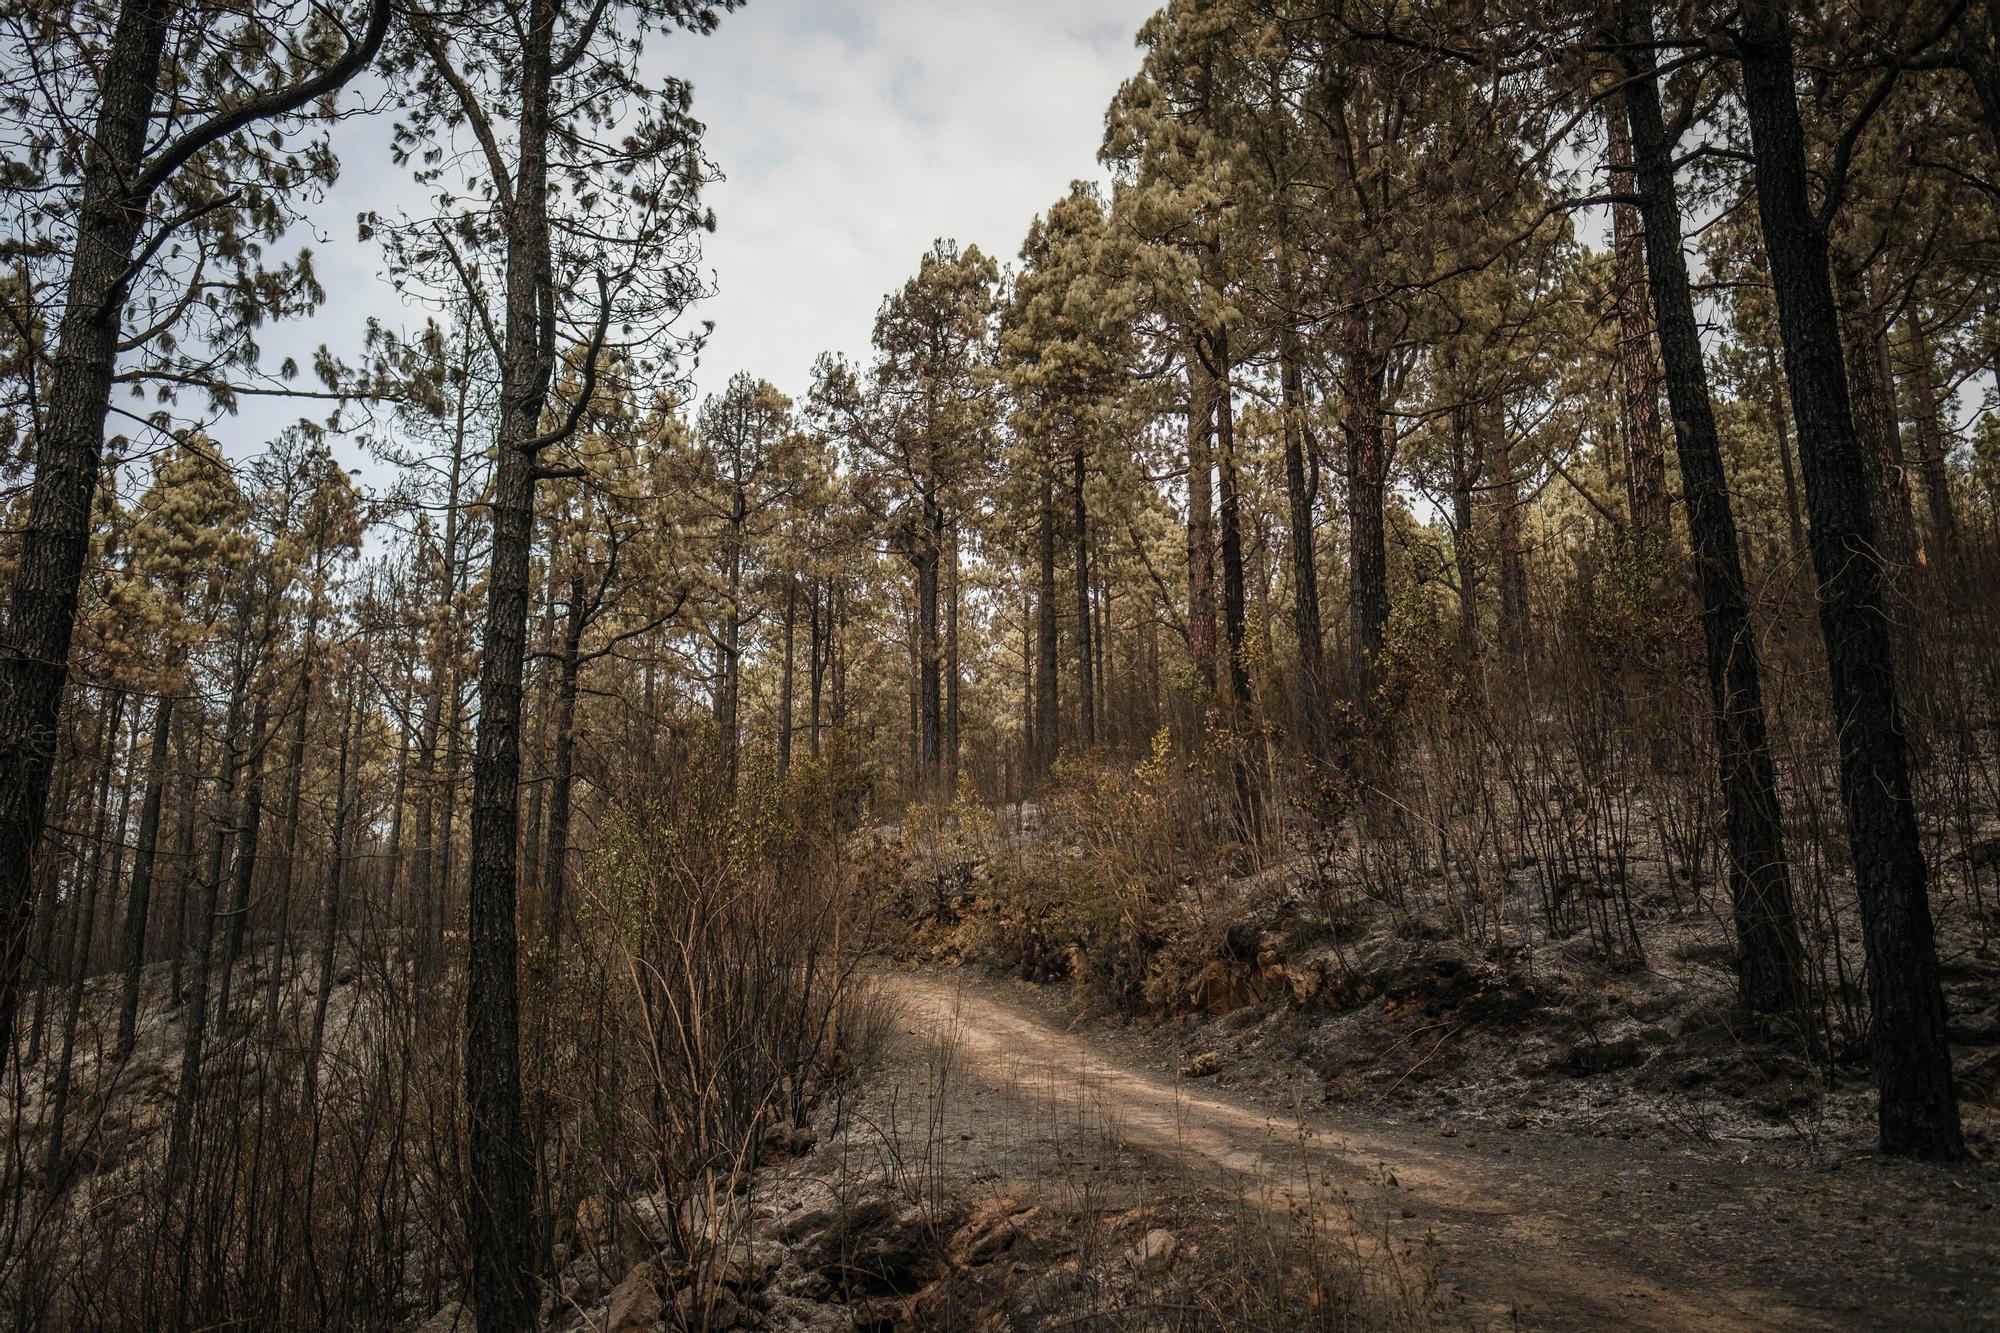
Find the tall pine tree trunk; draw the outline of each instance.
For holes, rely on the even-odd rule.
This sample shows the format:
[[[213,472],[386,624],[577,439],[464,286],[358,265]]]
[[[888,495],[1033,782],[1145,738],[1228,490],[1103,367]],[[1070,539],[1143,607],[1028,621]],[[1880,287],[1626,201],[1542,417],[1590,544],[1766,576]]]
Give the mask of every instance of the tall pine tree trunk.
[[[1661,375],[1654,349],[1655,332],[1649,293],[1643,225],[1637,206],[1622,202],[1613,204],[1614,283],[1619,326],[1621,378],[1620,439],[1626,462],[1627,493],[1634,534],[1641,544],[1655,544],[1666,535],[1668,514],[1663,443],[1657,409]],[[1622,93],[1614,94],[1606,108],[1612,193],[1629,196],[1637,190],[1628,115]]]
[[[575,720],[581,662],[581,646],[585,623],[585,588],[581,578],[572,579],[557,688],[554,749],[547,834],[543,933],[552,969],[559,967],[567,909],[567,874],[575,777]]]
[[[71,645],[132,259],[149,201],[130,190],[145,148],[173,3],[169,0],[133,0],[123,5],[100,67],[98,115],[88,145],[61,322],[44,405],[34,433],[34,474],[0,652],[0,1052],[10,1052],[31,914],[32,863],[44,830]]]
[[[1216,392],[1214,376],[1204,361],[1198,346],[1192,339],[1186,356],[1189,398],[1187,430],[1187,483],[1188,505],[1187,536],[1190,646],[1204,691],[1202,707],[1213,697],[1217,683],[1217,615],[1215,597],[1216,557],[1213,492],[1213,434]]]
[[[89,869],[81,882],[65,972],[67,991],[61,1040],[53,1086],[48,1095],[49,1114],[43,1163],[43,1188],[52,1198],[60,1194],[64,1185],[62,1165],[66,1118],[71,1092],[77,1030],[84,999],[96,909],[100,894],[109,807],[109,790],[126,696],[114,692],[110,704]]]
[[[350,677],[346,713],[342,723],[336,769],[335,806],[327,880],[322,895],[321,936],[313,1016],[306,1050],[303,1078],[305,1104],[309,1111],[316,1107],[327,1014],[336,976],[337,953],[347,853],[348,822],[354,801],[349,791],[350,756],[365,723],[366,711],[354,699],[354,682]],[[305,1214],[312,1215],[309,1203]]]
[[[1045,778],[1059,748],[1059,683],[1057,671],[1058,652],[1056,546],[1053,462],[1043,453],[1037,517],[1038,564],[1035,605],[1034,708],[1034,730],[1036,745],[1033,757],[1033,775]]]
[[[267,979],[266,1030],[276,1032],[287,948],[304,773],[305,743],[314,694],[314,662],[318,624],[317,599],[309,610],[303,641],[297,717],[287,762],[285,810],[285,835],[278,888],[277,916]]]
[[[941,568],[945,522],[933,495],[925,496],[924,530],[919,545],[917,565],[917,643],[919,722],[919,788],[926,800],[937,796],[942,772],[942,657],[940,628]]]
[[[961,574],[958,535],[955,523],[950,529],[946,549],[944,675],[942,738],[945,791],[954,797],[957,793],[960,757],[960,700],[961,678],[960,647]]]
[[[1086,451],[1080,446],[1073,446],[1071,458],[1071,484],[1075,630],[1074,637],[1077,665],[1079,746],[1086,751],[1097,742],[1096,693],[1093,672],[1092,619],[1089,574],[1089,531],[1085,491],[1086,469]]]
[[[1482,575],[1475,531],[1476,509],[1474,499],[1483,466],[1480,438],[1472,419],[1476,407],[1467,403],[1452,408],[1450,424],[1453,451],[1451,492],[1453,552],[1458,578],[1459,618],[1459,654],[1461,665],[1470,671],[1478,660],[1479,593]]]
[[[242,733],[245,698],[250,674],[246,651],[248,610],[240,618],[234,649],[233,683],[220,744],[205,860],[197,882],[197,900],[191,928],[191,977],[181,1017],[182,1051],[164,1166],[164,1199],[169,1210],[180,1206],[180,1189],[192,1147],[195,1104],[199,1097],[218,922],[217,918],[225,854],[232,832],[248,827],[248,812],[237,795],[237,784],[248,755]],[[183,826],[191,831],[195,820],[188,818]]]
[[[129,1055],[134,1045],[152,885],[161,823],[166,768],[176,700],[164,693],[155,709],[128,901],[125,915],[120,961],[123,974],[115,1051],[120,1060]]]
[[[1301,742],[1308,756],[1321,757],[1324,746],[1324,697],[1325,663],[1318,582],[1313,506],[1317,480],[1316,451],[1312,446],[1303,371],[1304,353],[1297,330],[1288,316],[1279,331],[1284,459],[1288,507],[1288,556],[1293,595],[1293,626],[1300,659],[1300,678],[1297,689]],[[1288,264],[1283,279],[1289,292],[1291,277]]]
[[[505,304],[498,429],[490,508],[492,528],[486,617],[478,681],[479,717],[474,761],[468,911],[466,1088],[469,1239],[473,1262],[471,1295],[482,1333],[514,1333],[536,1323],[532,1160],[523,1127],[520,1077],[517,914],[522,691],[534,517],[535,459],[528,445],[537,438],[555,363],[555,349],[542,320],[551,260],[547,150],[551,128],[550,84],[557,0],[529,0],[521,53],[517,164],[505,219]]]
[[[1228,670],[1229,699],[1236,722],[1242,724],[1250,695],[1245,646],[1246,624],[1246,587],[1240,487],[1236,456],[1230,356],[1226,335],[1218,334],[1212,346],[1214,357],[1212,388],[1215,413],[1215,457],[1217,476],[1218,547],[1221,560],[1224,653]]]
[[[1869,306],[1865,276],[1843,268],[1836,277],[1837,328],[1841,341],[1851,423],[1867,461],[1866,478],[1875,533],[1874,555],[1882,562],[1888,586],[1894,587],[1915,559],[1916,541],[1901,453],[1900,433],[1891,389],[1883,382],[1876,313]]]
[[[1895,665],[1879,567],[1871,557],[1874,538],[1863,451],[1851,415],[1837,312],[1829,283],[1827,233],[1810,200],[1787,11],[1778,0],[1751,0],[1741,60],[1761,222],[1775,291],[1811,517],[1811,536],[1841,758],[1841,784],[1863,917],[1882,1148],[1896,1154],[1951,1159],[1964,1156],[1922,851],[1914,815],[1906,744],[1899,726]]]
[[[1368,314],[1357,311],[1346,317],[1344,332],[1345,397],[1343,423],[1347,447],[1347,505],[1349,525],[1349,610],[1351,667],[1356,703],[1365,715],[1374,713],[1381,684],[1389,605],[1388,600],[1384,513],[1387,471],[1382,402],[1388,358],[1375,345]]]
[[[1919,317],[1913,312],[1905,316],[1919,450],[1918,468],[1924,489],[1935,566],[1949,577],[1958,570],[1960,540],[1947,467],[1949,444],[1944,427],[1935,356]]]
[[[1497,396],[1481,407],[1474,429],[1483,430],[1491,474],[1489,484],[1495,516],[1495,536],[1499,600],[1499,638],[1509,666],[1519,666],[1526,651],[1529,604],[1521,529],[1521,505],[1518,475],[1513,462],[1504,399]]]
[[[1783,377],[1775,346],[1767,344],[1765,350],[1769,416],[1776,444],[1785,496],[1791,555],[1795,558],[1804,557],[1807,547],[1797,484],[1795,459],[1784,393]]]
[[[796,575],[789,575],[787,582],[782,628],[783,645],[777,734],[777,772],[781,780],[788,775],[791,762],[794,722],[795,672],[795,642],[797,621],[798,581]]]
[[[1646,261],[1677,444],[1706,648],[1706,671],[1720,771],[1737,948],[1738,997],[1745,1006],[1760,1011],[1788,1011],[1803,998],[1799,946],[1784,850],[1774,768],[1768,747],[1754,636],[1751,631],[1738,544],[1683,250],[1677,184],[1659,103],[1648,0],[1621,0],[1628,76],[1624,94],[1643,208]]]

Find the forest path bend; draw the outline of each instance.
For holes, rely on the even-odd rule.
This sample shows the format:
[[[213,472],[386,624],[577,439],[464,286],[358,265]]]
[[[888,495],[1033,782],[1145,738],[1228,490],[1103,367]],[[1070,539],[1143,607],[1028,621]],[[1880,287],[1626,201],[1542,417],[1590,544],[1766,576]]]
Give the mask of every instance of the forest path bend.
[[[1777,1168],[1654,1144],[1553,1135],[1439,1137],[1439,1131],[1352,1112],[1282,1116],[1111,1052],[1104,1036],[1067,1030],[1007,985],[969,975],[897,970],[877,976],[913,1034],[955,1050],[955,1074],[996,1091],[1100,1120],[1115,1139],[1287,1213],[1310,1208],[1330,1223],[1353,1227],[1364,1255],[1386,1234],[1400,1242],[1435,1235],[1442,1282],[1469,1323],[1547,1328],[1736,1329],[1983,1325],[1992,1317],[1991,1292],[1931,1286],[1993,1270],[2000,1246],[1981,1256],[1943,1240],[1943,1274],[1928,1272],[1938,1255],[1879,1254],[1889,1272],[1841,1272],[1841,1256],[1815,1243],[1824,1216],[1860,1205],[1863,1255],[1878,1238],[1865,1217],[1871,1203],[1893,1211],[1866,1180],[1859,1195],[1817,1170]],[[1895,1289],[1909,1283],[1945,1302],[1937,1320],[1919,1316]]]

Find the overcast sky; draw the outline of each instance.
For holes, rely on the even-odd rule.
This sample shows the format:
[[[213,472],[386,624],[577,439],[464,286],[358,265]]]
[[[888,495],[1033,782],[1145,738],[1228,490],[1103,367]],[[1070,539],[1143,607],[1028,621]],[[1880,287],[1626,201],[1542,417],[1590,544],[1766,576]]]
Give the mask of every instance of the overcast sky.
[[[697,313],[718,325],[696,378],[704,392],[717,389],[739,368],[760,375],[792,394],[804,393],[814,357],[825,349],[864,354],[880,298],[913,274],[924,251],[939,236],[977,244],[1004,262],[1014,258],[1032,217],[1060,197],[1074,178],[1096,176],[1104,110],[1120,83],[1138,68],[1134,34],[1159,0],[753,0],[706,39],[669,39],[670,64],[695,82],[696,114],[707,124],[709,153],[728,178],[711,193],[720,228],[707,245],[719,292]]]
[[[1139,65],[1133,38],[1159,0],[750,0],[707,38],[671,33],[653,38],[648,62],[692,80],[709,155],[726,177],[708,195],[720,224],[704,250],[717,294],[689,314],[717,326],[693,378],[700,393],[716,392],[739,369],[764,377],[795,397],[807,391],[813,361],[824,350],[864,358],[880,298],[911,276],[932,240],[947,236],[1012,261],[1033,217],[1064,194],[1073,178],[1102,176],[1095,159],[1108,100]],[[414,330],[426,312],[404,307],[383,280],[380,248],[356,239],[353,217],[370,208],[391,215],[420,196],[405,171],[386,160],[387,121],[370,118],[341,129],[342,178],[314,219],[316,265],[329,299],[314,318],[263,332],[266,366],[289,354],[304,363],[321,343],[350,360],[357,355],[368,318]],[[300,404],[254,398],[213,431],[232,452],[254,452],[301,412]]]

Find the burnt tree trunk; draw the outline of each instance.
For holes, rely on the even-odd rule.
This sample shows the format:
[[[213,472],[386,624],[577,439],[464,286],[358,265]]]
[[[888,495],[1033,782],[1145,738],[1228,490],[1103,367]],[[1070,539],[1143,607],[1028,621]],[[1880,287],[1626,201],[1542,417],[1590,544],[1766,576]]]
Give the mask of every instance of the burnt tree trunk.
[[[1785,495],[1791,554],[1795,558],[1803,557],[1807,546],[1796,477],[1796,467],[1784,392],[1783,379],[1776,348],[1766,344],[1766,370],[1768,381],[1769,413],[1777,449]]]
[[[1529,605],[1520,518],[1519,478],[1512,459],[1511,438],[1508,432],[1504,399],[1496,397],[1482,407],[1485,447],[1490,466],[1489,488],[1492,494],[1499,598],[1499,636],[1503,652],[1510,664],[1518,664],[1525,654]]]
[[[1706,667],[1724,808],[1740,1002],[1756,1011],[1785,1011],[1802,999],[1800,953],[1758,669],[1738,545],[1682,243],[1677,183],[1659,102],[1648,0],[1621,0],[1628,81],[1624,90],[1643,211],[1646,261],[1673,419],[1706,649]]]
[[[1037,526],[1038,563],[1035,608],[1034,699],[1033,729],[1036,741],[1033,757],[1034,777],[1045,778],[1059,748],[1059,686],[1057,661],[1059,645],[1056,605],[1056,525],[1051,460],[1044,456],[1039,486]]]
[[[1213,345],[1214,358],[1212,387],[1215,413],[1215,455],[1217,478],[1218,547],[1221,560],[1224,652],[1228,669],[1228,694],[1233,714],[1240,726],[1250,695],[1245,648],[1246,622],[1246,586],[1240,488],[1235,453],[1230,355],[1226,338],[1218,335]]]
[[[950,529],[946,546],[944,597],[944,691],[942,721],[942,757],[946,792],[953,796],[957,793],[960,755],[960,612],[961,580],[958,532],[954,524]]]
[[[533,1189],[534,1168],[523,1126],[520,1070],[517,913],[522,690],[534,520],[534,453],[556,360],[552,329],[543,323],[551,260],[548,159],[553,36],[559,8],[554,0],[529,0],[519,74],[518,157],[504,218],[505,304],[498,429],[490,508],[492,526],[487,605],[478,682],[479,716],[474,759],[468,898],[465,1080],[468,1141],[468,1234],[473,1260],[471,1299],[482,1333],[525,1330],[536,1322]]]
[[[1349,608],[1351,669],[1356,702],[1364,715],[1372,715],[1378,703],[1389,609],[1384,519],[1387,467],[1382,404],[1388,359],[1375,344],[1366,313],[1348,316],[1344,332],[1346,385],[1343,426],[1346,441],[1347,503],[1349,526]]]
[[[797,622],[798,582],[796,575],[790,575],[787,582],[782,628],[783,644],[777,735],[777,773],[781,780],[788,775],[791,761],[794,719],[795,671],[795,643]]]
[[[1215,599],[1216,553],[1213,492],[1213,439],[1215,392],[1214,378],[1192,341],[1186,357],[1189,389],[1187,432],[1187,535],[1190,647],[1205,692],[1200,706],[1205,708],[1216,690],[1217,618]]]
[[[1476,506],[1473,499],[1484,466],[1480,438],[1472,420],[1474,406],[1462,404],[1452,408],[1450,428],[1453,451],[1451,485],[1453,554],[1458,578],[1459,620],[1458,654],[1462,666],[1470,671],[1478,660],[1478,605],[1482,575],[1475,531]]]
[[[132,874],[122,934],[120,964],[123,973],[115,1053],[120,1060],[129,1055],[134,1044],[152,886],[161,822],[166,770],[175,706],[172,695],[162,695],[154,714]]]
[[[1079,747],[1085,751],[1095,746],[1097,737],[1096,708],[1097,693],[1093,676],[1092,613],[1089,574],[1089,533],[1085,491],[1086,469],[1086,451],[1080,446],[1072,448],[1071,487],[1075,630],[1074,637],[1077,663]]]
[[[70,650],[134,248],[145,220],[148,199],[131,191],[144,152],[173,5],[170,0],[133,0],[121,7],[110,45],[103,54],[98,116],[88,142],[74,246],[44,411],[35,431],[33,481],[0,654],[0,1052],[10,1051],[31,911],[32,862],[45,828],[59,717],[67,680]]]
[[[1871,557],[1874,534],[1863,453],[1850,411],[1837,312],[1829,282],[1826,226],[1811,206],[1787,11],[1777,0],[1755,0],[1747,9],[1741,60],[1761,222],[1775,290],[1811,518],[1811,533],[1841,759],[1841,784],[1863,917],[1882,1148],[1896,1154],[1955,1160],[1965,1154],[1956,1101],[1924,862],[1913,810],[1906,744],[1900,728],[1894,656],[1879,567]]]
[[[556,694],[554,752],[549,802],[544,876],[545,888],[543,933],[551,970],[559,969],[567,909],[567,871],[575,779],[575,719],[582,659],[581,646],[587,615],[585,586],[580,578],[571,581]]]
[[[1288,507],[1288,555],[1293,594],[1293,618],[1301,671],[1297,689],[1301,742],[1308,757],[1320,758],[1324,748],[1324,695],[1325,659],[1317,575],[1313,506],[1318,479],[1317,458],[1307,419],[1309,408],[1304,384],[1303,349],[1296,329],[1288,317],[1280,329],[1281,390],[1283,409],[1283,444]],[[1289,267],[1284,280],[1290,288]]]
[[[1662,433],[1657,413],[1662,371],[1654,350],[1655,327],[1648,291],[1644,228],[1637,206],[1622,202],[1613,204],[1614,283],[1620,346],[1620,440],[1626,463],[1626,486],[1634,536],[1642,544],[1656,543],[1666,535],[1668,514]],[[1637,190],[1629,116],[1623,105],[1626,94],[1618,94],[1607,107],[1611,190],[1615,195],[1631,195]]]
[[[1869,502],[1874,521],[1873,555],[1883,564],[1886,581],[1892,588],[1915,559],[1915,536],[1901,454],[1900,436],[1892,395],[1882,381],[1882,363],[1878,354],[1876,314],[1868,306],[1863,276],[1843,271],[1837,281],[1837,332],[1841,340],[1851,425],[1864,451]],[[1799,446],[1802,453],[1807,446],[1801,438]],[[1794,398],[1794,414],[1800,409]]]
[[[1949,442],[1944,428],[1935,357],[1920,320],[1914,313],[1907,316],[1908,346],[1919,450],[1918,469],[1923,485],[1936,566],[1949,576],[1958,570],[1960,539],[1947,468]]]

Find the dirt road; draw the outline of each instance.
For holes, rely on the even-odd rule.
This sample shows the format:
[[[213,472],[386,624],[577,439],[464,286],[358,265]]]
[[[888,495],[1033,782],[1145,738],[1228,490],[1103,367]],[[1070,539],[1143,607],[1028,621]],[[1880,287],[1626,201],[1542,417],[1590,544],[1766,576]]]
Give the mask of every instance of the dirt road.
[[[1274,1115],[1209,1084],[1146,1068],[1116,1049],[1114,1033],[1065,1031],[1045,998],[965,973],[883,973],[880,983],[903,1006],[904,1026],[921,1038],[953,1044],[960,1078],[1099,1118],[1119,1141],[1177,1164],[1196,1180],[1254,1194],[1275,1209],[1335,1212],[1368,1237],[1435,1236],[1453,1316],[1474,1324],[1564,1328],[1722,1329],[2000,1326],[2000,1194],[1990,1167],[1955,1172],[1862,1159],[1789,1168],[1753,1161],[1737,1150],[1535,1134],[1441,1137],[1438,1130],[1337,1113]]]

